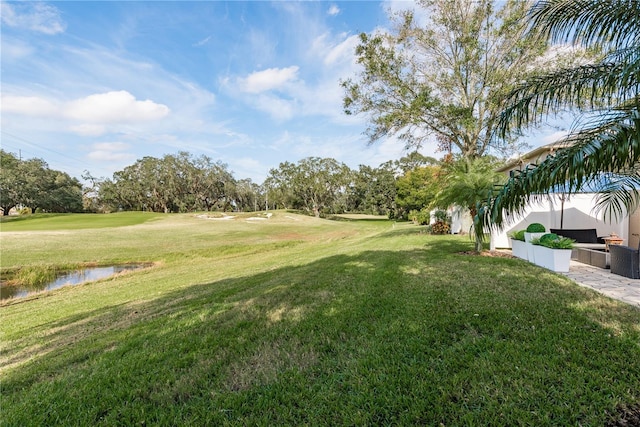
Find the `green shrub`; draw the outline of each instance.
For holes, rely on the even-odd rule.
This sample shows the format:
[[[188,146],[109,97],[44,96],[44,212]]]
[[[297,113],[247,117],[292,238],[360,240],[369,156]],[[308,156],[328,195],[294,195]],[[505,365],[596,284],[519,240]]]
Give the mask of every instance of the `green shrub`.
[[[553,249],[572,249],[573,247],[574,240],[569,238],[561,237],[553,233],[547,233],[539,238],[535,238],[531,240],[531,244],[544,246]]]
[[[408,215],[409,219],[413,222],[418,225],[425,225],[429,224],[430,220],[430,213],[425,209],[421,209],[423,210],[411,210]]]
[[[558,237],[557,239],[549,240],[542,242],[541,244],[549,248],[556,249],[572,249],[575,241],[573,239],[562,237]]]
[[[525,241],[525,230],[519,230],[511,233],[510,236],[512,239],[521,241]]]
[[[540,244],[545,245],[545,242],[555,240],[556,240],[560,237],[557,234],[553,233],[549,233],[542,235],[539,240],[540,240]]]
[[[537,233],[544,232],[547,230],[546,229],[543,224],[537,223],[532,223],[527,227],[526,232],[533,233]]]
[[[447,222],[441,221],[435,221],[431,226],[431,233],[440,235],[444,234],[448,234],[450,231],[450,226]]]
[[[436,222],[441,221],[439,222],[443,222],[450,223],[451,219],[448,214],[445,210],[437,209],[433,214],[433,216]]]

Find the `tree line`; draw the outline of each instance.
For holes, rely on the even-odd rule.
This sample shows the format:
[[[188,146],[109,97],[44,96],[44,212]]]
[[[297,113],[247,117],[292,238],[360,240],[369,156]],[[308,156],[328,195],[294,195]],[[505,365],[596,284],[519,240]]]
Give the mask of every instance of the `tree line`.
[[[486,173],[487,165],[495,169],[496,164],[479,159],[470,164],[465,158],[438,160],[414,152],[398,160],[385,162],[377,167],[361,165],[355,170],[332,158],[308,157],[295,163],[283,162],[270,170],[263,184],[257,184],[248,179],[235,179],[227,165],[203,155],[196,156],[183,152],[158,158],[146,156],[116,173],[110,178],[95,178],[87,171],[82,177],[89,183],[83,187],[78,180],[62,172],[50,170],[41,159],[20,160],[10,153],[2,151],[2,170],[0,174],[0,197],[5,215],[13,207],[18,206],[46,212],[109,212],[129,210],[177,213],[204,211],[255,211],[265,209],[293,209],[317,216],[345,213],[364,213],[382,215],[399,219],[415,219],[416,213],[438,207],[445,208],[464,191],[459,187],[467,185],[470,176],[482,177],[481,187],[471,190],[485,195],[499,178],[497,174]],[[445,181],[449,183],[452,191],[446,192]]]

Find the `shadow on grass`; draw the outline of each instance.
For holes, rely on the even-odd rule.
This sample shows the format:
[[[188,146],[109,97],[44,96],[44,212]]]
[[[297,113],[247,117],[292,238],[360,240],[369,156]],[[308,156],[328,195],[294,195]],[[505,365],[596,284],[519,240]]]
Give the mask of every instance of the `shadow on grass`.
[[[461,242],[440,241],[417,251],[368,251],[354,256],[336,255],[304,265],[196,285],[151,300],[122,303],[74,315],[29,331],[29,335],[11,342],[3,354],[3,415],[8,425],[103,424],[217,425],[224,424],[439,424],[603,424],[605,413],[621,402],[631,404],[640,398],[640,338],[638,310],[575,286],[567,280],[516,260],[456,255],[469,246]]]

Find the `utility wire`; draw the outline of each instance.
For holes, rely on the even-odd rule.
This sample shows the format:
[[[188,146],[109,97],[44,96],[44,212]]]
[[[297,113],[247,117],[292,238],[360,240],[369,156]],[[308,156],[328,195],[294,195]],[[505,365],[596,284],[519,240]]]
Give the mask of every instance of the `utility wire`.
[[[6,135],[28,145],[34,148],[43,150],[48,151],[62,157],[66,160],[71,160],[81,165],[86,165],[86,161],[81,160],[68,155],[67,153],[63,153],[59,152],[47,147],[38,144],[8,132],[4,130],[0,130],[1,133]],[[2,144],[3,146],[6,144],[3,140]],[[18,150],[23,151],[20,147]]]

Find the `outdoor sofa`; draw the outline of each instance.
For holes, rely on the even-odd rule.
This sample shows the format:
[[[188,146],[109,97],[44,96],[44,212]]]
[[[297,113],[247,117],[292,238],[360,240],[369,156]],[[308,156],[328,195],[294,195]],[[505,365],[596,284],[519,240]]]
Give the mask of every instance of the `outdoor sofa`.
[[[610,254],[605,252],[606,246],[603,238],[597,236],[597,230],[593,228],[591,229],[550,229],[550,232],[571,239],[575,241],[572,253],[571,258],[585,264],[596,266],[605,269],[610,267]]]
[[[555,229],[551,228],[549,232],[568,238],[575,240],[576,246],[597,249],[605,249],[605,244],[603,238],[597,236],[597,231],[595,228],[589,229]]]

